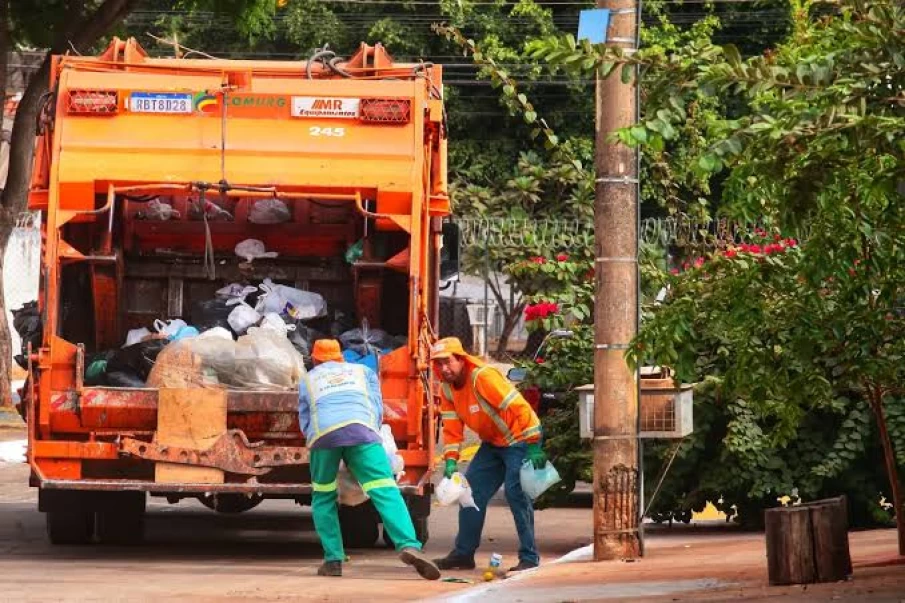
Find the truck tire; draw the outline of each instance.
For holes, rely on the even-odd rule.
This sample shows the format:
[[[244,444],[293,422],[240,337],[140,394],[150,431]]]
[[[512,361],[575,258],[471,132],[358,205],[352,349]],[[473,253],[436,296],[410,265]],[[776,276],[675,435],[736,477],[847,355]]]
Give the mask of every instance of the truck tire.
[[[145,513],[143,509],[100,510],[96,514],[96,528],[98,541],[103,544],[122,545],[132,545],[142,543],[144,536]]]
[[[220,513],[229,514],[238,514],[252,509],[259,505],[263,500],[263,496],[255,494],[249,497],[244,494],[234,493],[219,493],[211,496],[199,496],[198,500],[205,506]]]
[[[367,502],[353,507],[341,505],[339,509],[339,518],[344,546],[348,548],[369,548],[374,547],[378,540],[380,535],[378,516],[371,502]]]
[[[80,545],[90,543],[93,537],[95,525],[93,512],[85,510],[54,510],[45,512],[46,529],[49,540],[53,545]]]

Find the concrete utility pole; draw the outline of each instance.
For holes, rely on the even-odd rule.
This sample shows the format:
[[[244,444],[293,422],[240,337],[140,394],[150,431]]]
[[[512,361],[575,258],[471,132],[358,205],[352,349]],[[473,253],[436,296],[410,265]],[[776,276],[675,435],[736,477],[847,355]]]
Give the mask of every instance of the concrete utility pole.
[[[636,123],[636,78],[623,85],[618,66],[609,78],[596,80],[596,149],[595,242],[596,272],[594,390],[594,560],[608,560],[639,557],[641,553],[639,498],[640,484],[638,426],[638,374],[627,366],[624,355],[637,330],[638,314],[638,171],[636,151],[610,138],[614,131]],[[636,48],[638,20],[637,0],[597,0],[597,7],[611,10],[607,44],[629,50]]]

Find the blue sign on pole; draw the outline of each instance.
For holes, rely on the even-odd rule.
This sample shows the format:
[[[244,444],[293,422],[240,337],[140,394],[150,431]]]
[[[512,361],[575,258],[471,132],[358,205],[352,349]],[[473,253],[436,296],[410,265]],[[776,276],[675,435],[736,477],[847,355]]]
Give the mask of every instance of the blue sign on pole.
[[[580,11],[578,33],[577,38],[579,42],[586,39],[593,44],[599,44],[607,42],[607,33],[610,15],[610,9],[589,9]]]

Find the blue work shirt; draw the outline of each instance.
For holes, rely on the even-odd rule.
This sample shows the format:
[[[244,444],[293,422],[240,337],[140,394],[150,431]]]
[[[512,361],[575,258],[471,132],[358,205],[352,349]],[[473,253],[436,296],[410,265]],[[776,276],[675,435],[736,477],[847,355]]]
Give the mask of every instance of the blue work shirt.
[[[319,448],[318,440],[336,433],[323,442],[334,448],[338,437],[339,445],[354,445],[347,442],[364,443],[368,441],[380,442],[379,432],[383,419],[382,397],[377,375],[364,365],[330,361],[319,365],[307,373],[299,387],[299,423],[309,448]],[[358,425],[364,427],[377,437],[373,440],[357,441],[361,435]],[[357,429],[344,430],[351,426]]]

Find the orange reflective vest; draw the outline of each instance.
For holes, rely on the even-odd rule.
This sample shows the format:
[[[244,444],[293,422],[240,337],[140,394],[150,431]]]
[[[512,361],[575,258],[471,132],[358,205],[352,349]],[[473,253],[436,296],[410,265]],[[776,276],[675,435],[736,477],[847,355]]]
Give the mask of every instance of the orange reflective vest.
[[[514,386],[497,370],[488,366],[479,366],[469,363],[466,384],[459,390],[446,383],[441,383],[441,414],[443,422],[444,459],[458,459],[466,425],[476,432],[482,442],[502,447],[521,442],[534,442],[539,440],[541,433],[540,422],[535,412]]]

